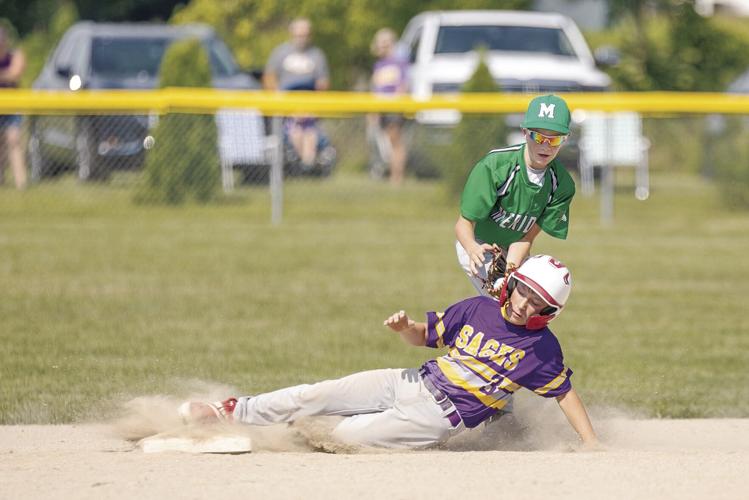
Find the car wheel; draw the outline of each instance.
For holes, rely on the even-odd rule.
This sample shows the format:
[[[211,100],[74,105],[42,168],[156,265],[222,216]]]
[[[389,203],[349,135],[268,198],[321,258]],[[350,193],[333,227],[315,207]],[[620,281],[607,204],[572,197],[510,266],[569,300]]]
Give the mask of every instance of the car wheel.
[[[269,183],[270,173],[270,166],[265,164],[251,164],[249,165],[242,165],[237,167],[241,173],[241,182],[245,185],[260,185]]]
[[[332,172],[335,166],[337,159],[337,151],[333,146],[329,145],[320,151],[318,153],[318,157],[316,161],[316,173],[321,177],[328,177]]]
[[[107,181],[111,173],[111,169],[104,158],[100,157],[97,150],[95,133],[90,124],[83,122],[79,127],[76,139],[76,148],[78,176],[79,180],[84,181]]]

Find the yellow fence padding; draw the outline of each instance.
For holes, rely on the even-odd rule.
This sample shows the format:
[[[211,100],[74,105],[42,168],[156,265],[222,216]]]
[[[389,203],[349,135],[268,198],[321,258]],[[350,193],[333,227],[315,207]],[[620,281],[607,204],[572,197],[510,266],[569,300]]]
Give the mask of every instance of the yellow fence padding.
[[[433,109],[453,109],[466,113],[506,113],[523,112],[533,95],[503,93],[483,94],[479,93],[448,96],[441,95],[428,100],[416,100],[410,97],[384,98],[365,92],[288,92],[242,91],[207,89],[168,88],[148,91],[119,90],[62,92],[58,91],[38,91],[23,89],[0,89],[0,113],[32,114],[138,112],[147,111],[161,113],[190,113],[211,112],[223,108],[253,108],[267,115],[310,113],[321,115],[340,115],[373,112],[389,112],[410,113]],[[610,111],[635,111],[645,114],[677,114],[706,113],[749,114],[749,95],[716,93],[645,92],[613,92],[609,93],[561,93],[572,109]]]

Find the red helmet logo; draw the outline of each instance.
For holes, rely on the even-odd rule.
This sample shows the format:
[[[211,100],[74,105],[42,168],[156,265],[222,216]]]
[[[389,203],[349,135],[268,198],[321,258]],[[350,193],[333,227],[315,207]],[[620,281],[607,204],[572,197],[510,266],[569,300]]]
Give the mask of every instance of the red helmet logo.
[[[561,268],[565,267],[561,262],[552,257],[549,257],[549,260],[550,264],[557,268],[561,269]]]

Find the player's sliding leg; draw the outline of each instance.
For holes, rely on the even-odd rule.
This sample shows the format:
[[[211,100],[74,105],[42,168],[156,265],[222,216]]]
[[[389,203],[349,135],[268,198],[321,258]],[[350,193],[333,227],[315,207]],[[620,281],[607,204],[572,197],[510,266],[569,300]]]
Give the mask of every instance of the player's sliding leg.
[[[452,422],[446,416],[446,410],[442,409],[419,384],[414,384],[404,387],[394,407],[383,412],[355,415],[344,419],[333,429],[332,436],[341,442],[354,445],[394,448],[422,448],[444,443],[450,437],[466,429],[462,421]]]
[[[233,398],[220,403],[188,402],[181,405],[179,411],[184,420],[191,423],[203,423],[230,419],[236,422],[258,425],[268,425],[279,423],[291,422],[301,417],[323,415],[339,415],[344,416],[367,413],[380,412],[392,407],[397,393],[396,387],[404,381],[404,374],[411,370],[393,369],[383,369],[357,373],[340,379],[295,386],[255,396],[241,397],[232,402]]]

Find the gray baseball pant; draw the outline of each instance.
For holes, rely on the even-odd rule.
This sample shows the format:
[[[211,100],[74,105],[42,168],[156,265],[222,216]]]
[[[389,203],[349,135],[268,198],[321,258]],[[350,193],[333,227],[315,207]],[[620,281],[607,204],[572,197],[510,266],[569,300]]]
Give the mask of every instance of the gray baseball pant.
[[[455,410],[449,408],[443,410],[425,386],[417,369],[380,369],[356,373],[339,379],[295,386],[259,395],[239,398],[233,414],[235,421],[255,425],[267,425],[292,422],[300,417],[337,415],[346,417],[334,428],[333,437],[344,443],[391,448],[408,448],[425,447],[441,443],[465,429],[463,422],[454,427],[446,417]]]

